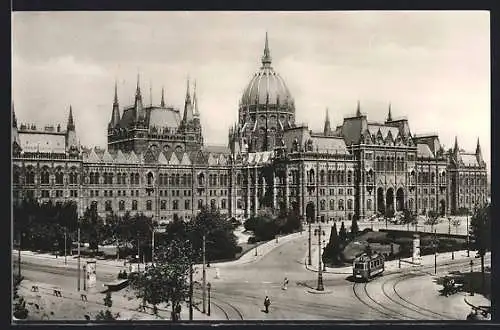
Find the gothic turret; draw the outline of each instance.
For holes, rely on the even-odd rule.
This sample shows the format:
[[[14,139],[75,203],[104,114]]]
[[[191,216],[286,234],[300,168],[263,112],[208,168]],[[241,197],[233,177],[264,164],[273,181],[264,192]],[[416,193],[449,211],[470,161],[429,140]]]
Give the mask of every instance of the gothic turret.
[[[187,86],[185,102],[183,118],[183,122],[186,124],[192,120],[193,118],[193,106],[189,90],[189,78],[187,81]]]
[[[17,127],[17,120],[15,115],[14,104],[12,101],[11,111],[12,109],[12,122],[11,137],[12,149],[13,155],[19,155],[20,151],[21,151],[21,145],[19,137],[19,135]]]
[[[68,120],[67,125],[66,136],[66,151],[73,155],[77,154],[79,149],[79,144],[76,135],[75,125],[74,123],[72,111],[72,106],[70,105]]]
[[[389,103],[388,114],[387,118],[387,122],[393,121],[392,120],[391,105],[391,103]]]
[[[475,153],[477,158],[478,164],[482,165],[481,166],[485,163],[484,162],[483,158],[479,141],[479,137],[477,140],[477,144],[476,151]]]
[[[117,93],[117,82],[115,81],[114,99],[113,104],[112,115],[111,120],[109,124],[109,128],[111,128],[111,129],[117,126],[120,120],[120,114],[118,98]]]
[[[357,103],[356,114],[357,117],[360,117],[361,115],[360,106],[360,102],[358,99]]]
[[[139,73],[137,77],[137,82],[135,100],[134,106],[136,115],[136,121],[140,121],[140,120],[144,119],[143,106],[142,97],[140,87]]]
[[[329,117],[328,109],[327,107],[326,112],[324,127],[324,135],[327,136],[331,135],[331,129]]]
[[[160,105],[163,109],[165,107],[164,92],[164,87],[162,87],[161,98],[161,103]]]

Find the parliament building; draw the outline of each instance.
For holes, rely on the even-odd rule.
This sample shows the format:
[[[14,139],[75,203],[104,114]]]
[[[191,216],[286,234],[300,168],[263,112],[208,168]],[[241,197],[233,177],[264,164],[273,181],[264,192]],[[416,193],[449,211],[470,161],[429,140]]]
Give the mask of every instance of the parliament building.
[[[40,202],[51,200],[55,203],[71,200],[77,203],[80,217],[87,207],[96,207],[100,215],[141,212],[160,222],[170,221],[175,214],[189,221],[204,205],[217,208],[229,217],[245,219],[265,208],[296,210],[304,219],[337,221],[370,218],[387,210],[401,211],[405,208],[419,214],[434,210],[443,215],[453,214],[463,207],[471,210],[487,201],[487,171],[478,139],[475,152],[467,152],[461,149],[456,138],[453,148],[446,150],[440,143],[438,135],[420,135],[412,133],[407,119],[393,118],[390,105],[385,122],[372,122],[357,104],[356,110],[338,126],[332,125],[326,112],[323,132],[314,132],[305,124],[295,122],[296,107],[293,98],[282,77],[273,69],[267,34],[260,68],[251,78],[239,102],[237,123],[228,130],[228,142],[226,146],[205,145],[200,118],[203,114],[202,103],[198,103],[195,85],[192,91],[188,80],[183,110],[167,106],[162,93],[160,105],[144,105],[138,77],[134,104],[120,108],[116,87],[107,133],[107,149],[81,147],[70,105],[66,128],[18,123],[12,105],[13,201],[17,202],[25,198],[32,198]]]

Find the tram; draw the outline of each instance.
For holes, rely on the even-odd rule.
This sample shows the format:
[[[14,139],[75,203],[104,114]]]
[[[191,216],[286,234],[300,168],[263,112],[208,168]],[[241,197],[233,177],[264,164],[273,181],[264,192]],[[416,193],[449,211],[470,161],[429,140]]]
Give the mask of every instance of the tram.
[[[355,280],[361,279],[362,280],[368,281],[377,275],[382,274],[384,270],[384,265],[385,261],[383,255],[376,253],[371,255],[363,254],[355,259],[353,263],[353,276]]]

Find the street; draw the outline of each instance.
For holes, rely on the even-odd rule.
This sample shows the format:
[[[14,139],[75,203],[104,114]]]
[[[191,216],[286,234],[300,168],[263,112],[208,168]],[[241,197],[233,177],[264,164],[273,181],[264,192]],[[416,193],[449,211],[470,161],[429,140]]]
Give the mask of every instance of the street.
[[[244,263],[229,263],[213,264],[207,271],[207,281],[212,284],[212,316],[208,319],[253,320],[399,320],[463,320],[470,310],[463,301],[464,293],[457,294],[449,297],[440,296],[438,291],[441,286],[435,283],[434,263],[414,267],[388,270],[381,276],[368,283],[352,283],[349,273],[323,273],[325,292],[315,292],[317,273],[306,269],[304,263],[307,252],[307,232],[280,243],[255,260]],[[76,292],[76,265],[74,259],[67,267],[47,262],[40,263],[40,259],[33,256],[23,256],[22,267],[22,274],[28,280],[56,286]],[[438,276],[443,276],[452,271],[468,271],[470,258],[456,256],[456,260],[438,260]],[[120,268],[112,265],[98,264],[97,284],[115,280]],[[271,300],[270,312],[265,314],[263,303],[265,296],[269,296]],[[287,290],[281,290],[281,283],[286,276],[291,281]],[[201,283],[201,266],[196,266],[195,281]],[[201,302],[201,291],[198,283],[195,292],[195,302]],[[486,264],[490,265],[490,257],[486,257]],[[122,302],[117,300],[114,306],[119,306]],[[479,259],[474,262],[479,266]]]

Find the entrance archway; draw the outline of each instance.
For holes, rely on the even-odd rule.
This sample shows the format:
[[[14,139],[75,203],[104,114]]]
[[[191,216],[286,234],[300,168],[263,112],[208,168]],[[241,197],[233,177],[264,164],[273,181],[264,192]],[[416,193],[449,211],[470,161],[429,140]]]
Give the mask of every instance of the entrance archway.
[[[310,202],[309,202],[306,207],[306,218],[308,223],[310,222],[314,222],[315,216],[315,207],[314,203]]]
[[[399,188],[396,193],[396,210],[398,211],[402,211],[404,208],[404,192],[402,188]]]
[[[440,203],[440,214],[441,216],[445,216],[446,209],[446,205],[445,200],[441,200]]]
[[[387,191],[386,196],[386,210],[390,212],[394,211],[394,192],[393,188],[389,188]]]
[[[383,188],[378,188],[377,191],[377,211],[383,214],[385,212],[385,208],[384,195]]]

